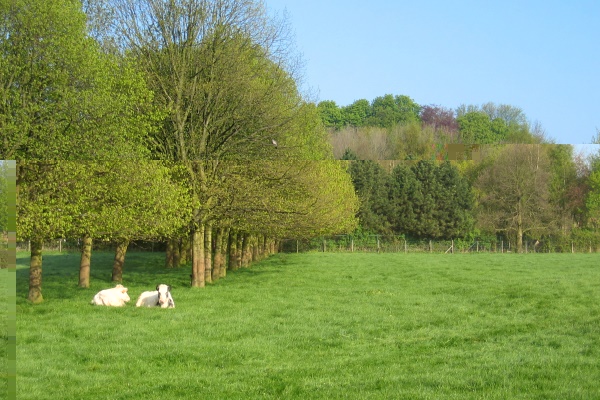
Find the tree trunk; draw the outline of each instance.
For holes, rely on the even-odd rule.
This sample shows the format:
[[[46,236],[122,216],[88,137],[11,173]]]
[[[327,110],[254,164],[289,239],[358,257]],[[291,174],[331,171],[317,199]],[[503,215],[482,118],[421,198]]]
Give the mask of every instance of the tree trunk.
[[[229,236],[230,228],[226,228],[223,232],[222,243],[222,249],[221,253],[222,259],[222,264],[220,270],[219,277],[222,278],[226,277],[228,264],[227,262],[228,256],[228,250]]]
[[[522,253],[523,251],[523,232],[521,224],[517,225],[516,236],[516,249],[517,253]]]
[[[31,250],[30,266],[29,277],[29,287],[28,300],[33,303],[36,304],[43,302],[43,298],[41,290],[42,286],[42,249],[43,245],[41,240],[30,240]]]
[[[237,234],[232,228],[229,233],[228,240],[228,245],[229,259],[228,261],[229,269],[233,271],[237,270],[237,264],[236,260],[237,250]]]
[[[204,240],[205,248],[205,283],[212,283],[212,224],[207,224],[205,228],[205,242]]]
[[[212,273],[212,280],[215,281],[222,277],[222,271],[224,267],[223,246],[224,228],[218,228],[216,232],[215,239],[215,251],[213,268]]]
[[[167,240],[166,248],[165,263],[165,267],[168,269],[174,268],[174,257],[173,246],[174,242],[171,238]]]
[[[185,234],[181,239],[180,244],[180,265],[183,265],[187,264],[190,258],[191,254],[191,244],[189,234]]]
[[[205,287],[205,276],[204,233],[204,225],[200,225],[193,233],[192,248],[192,269],[191,286],[197,288]]]
[[[79,278],[79,287],[85,288],[89,288],[90,282],[91,251],[92,249],[92,239],[90,235],[85,235],[82,240],[82,245],[80,265]]]
[[[177,239],[173,239],[172,247],[173,251],[173,268],[177,267],[179,266],[181,261],[180,244],[180,240],[178,237]]]
[[[519,203],[517,205],[517,251],[518,253],[522,253],[523,249],[523,230],[522,209],[521,204],[519,199]]]
[[[248,266],[247,254],[248,248],[248,243],[249,235],[247,234],[243,234],[241,240],[240,261],[240,267],[243,268],[249,267]]]
[[[238,231],[237,235],[235,263],[237,269],[241,268],[243,265],[242,261],[243,255],[243,245],[244,233]]]
[[[267,258],[269,256],[268,239],[266,235],[264,235],[262,239],[262,256],[263,258]]]
[[[126,252],[128,247],[129,241],[128,239],[121,239],[117,244],[114,260],[113,266],[112,277],[112,281],[115,282],[121,283],[122,281],[123,266],[125,261]]]

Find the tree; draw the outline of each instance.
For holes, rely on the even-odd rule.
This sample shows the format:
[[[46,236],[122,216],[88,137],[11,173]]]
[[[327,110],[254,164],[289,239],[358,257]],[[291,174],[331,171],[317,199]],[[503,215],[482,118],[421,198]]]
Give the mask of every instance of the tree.
[[[323,123],[327,127],[336,129],[340,128],[343,124],[343,120],[342,111],[337,105],[334,101],[321,101],[318,105],[319,114]]]
[[[391,183],[389,192],[390,212],[390,218],[393,231],[398,234],[405,234],[409,235],[414,234],[417,223],[417,210],[415,210],[415,203],[419,202],[422,196],[420,188],[420,184],[416,179],[414,172],[408,164],[404,163],[400,163],[392,169],[391,178]]]
[[[505,137],[496,135],[500,126],[492,127],[492,122],[486,114],[479,111],[469,112],[458,117],[457,121],[460,133],[463,143],[470,144],[474,143],[481,144],[487,144],[498,143],[502,141]]]
[[[461,175],[456,167],[447,161],[438,165],[436,172],[436,178],[439,183],[439,190],[435,190],[436,202],[436,216],[439,226],[439,236],[445,238],[465,237],[472,229],[474,224],[473,212],[474,206],[474,198],[471,186],[466,178]]]
[[[9,180],[9,167],[8,162],[4,161],[0,161],[0,234],[8,231],[9,219],[9,206],[10,202],[9,197],[11,195],[10,190],[11,186]]]
[[[597,169],[591,173],[588,180],[590,189],[586,197],[585,203],[587,211],[588,217],[588,226],[597,231],[600,227],[600,170]]]
[[[156,94],[156,101],[169,112],[154,140],[154,156],[182,164],[187,169],[187,178],[195,205],[190,223],[193,229],[192,286],[201,287],[205,285],[207,253],[211,251],[204,239],[219,216],[217,211],[220,197],[228,194],[222,183],[228,176],[224,161],[249,163],[259,160],[301,159],[326,152],[323,130],[315,109],[304,101],[297,88],[294,61],[289,50],[285,27],[269,18],[262,2],[247,0],[206,1],[202,0],[175,0],[168,2],[157,0],[116,0],[116,29],[121,46],[133,54]]]
[[[529,123],[526,116],[520,108],[508,105],[497,105],[491,102],[485,104],[480,107],[472,105],[462,105],[456,110],[458,124],[460,133],[463,143],[470,144],[518,143],[539,143],[543,141],[543,134],[536,136],[535,132],[531,132]],[[539,130],[539,126],[535,129]]]
[[[3,72],[0,78],[0,155],[6,159],[32,158],[39,159],[82,159],[131,157],[144,152],[147,130],[157,114],[149,107],[151,95],[141,78],[126,61],[101,52],[97,43],[87,35],[85,16],[81,10],[81,2],[72,0],[16,0],[2,3],[0,30],[3,39],[0,43],[0,65]]]
[[[391,233],[391,228],[388,216],[389,212],[388,195],[389,176],[381,166],[374,161],[370,160],[354,161],[350,163],[349,170],[356,193],[360,202],[360,206],[357,215],[363,230],[375,233],[380,233],[387,234]]]
[[[450,109],[439,106],[431,105],[423,106],[420,112],[420,117],[423,124],[431,126],[435,129],[439,129],[451,135],[458,131],[458,124],[456,120],[454,111]]]
[[[577,208],[581,206],[575,194],[579,192],[582,181],[577,175],[577,169],[574,158],[573,150],[573,146],[569,145],[548,145],[549,149],[551,180],[549,188],[550,194],[550,200],[554,214],[556,225],[563,237],[567,236],[570,232],[574,224]]]
[[[498,232],[503,232],[516,239],[517,251],[521,252],[523,247],[523,238],[525,234],[541,235],[550,224],[549,182],[550,184],[549,161],[546,149],[541,145],[506,145],[492,166],[481,174],[476,184],[480,192],[478,222],[482,228]]]
[[[389,128],[399,123],[406,123],[419,121],[420,106],[407,96],[401,95],[394,96],[389,94],[375,98],[372,103],[372,112],[366,123],[369,125]]]
[[[357,100],[348,106],[342,108],[342,117],[345,126],[346,125],[357,127],[364,126],[367,118],[371,112],[371,106],[368,100],[364,99],[359,99],[361,100]]]

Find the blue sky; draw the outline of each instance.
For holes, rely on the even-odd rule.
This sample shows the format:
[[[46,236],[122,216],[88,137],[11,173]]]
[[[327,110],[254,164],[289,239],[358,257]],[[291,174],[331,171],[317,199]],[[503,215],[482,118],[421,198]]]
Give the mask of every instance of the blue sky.
[[[317,100],[333,100],[342,107],[362,98],[370,100],[385,94],[408,95],[421,105],[435,104],[454,109],[462,104],[480,105],[489,101],[521,107],[532,123],[540,122],[548,136],[558,143],[580,144],[589,143],[600,127],[600,0],[545,0],[461,1],[441,0],[419,1],[377,0],[364,1],[346,0],[264,0],[271,12],[286,12],[294,34],[297,48],[306,63],[304,73],[305,84],[317,92]]]

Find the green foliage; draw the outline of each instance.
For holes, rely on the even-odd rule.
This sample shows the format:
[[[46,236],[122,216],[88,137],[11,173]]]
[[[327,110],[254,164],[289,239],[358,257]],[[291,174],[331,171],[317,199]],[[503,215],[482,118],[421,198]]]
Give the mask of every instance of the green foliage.
[[[600,169],[591,173],[588,180],[590,189],[587,195],[586,200],[586,206],[588,213],[588,222],[591,228],[596,230],[600,229]]]
[[[118,163],[108,162],[74,162],[66,161],[46,162],[20,161],[18,165],[19,171],[19,201],[17,209],[18,237],[22,240],[37,238],[44,239],[89,236],[110,239],[148,239],[168,236],[188,222],[189,194],[171,179],[171,171],[162,164],[155,161],[124,161]]]
[[[237,271],[200,293],[187,287],[190,272],[185,269],[164,270],[161,253],[131,253],[124,280],[133,301],[123,308],[95,307],[87,304],[98,290],[113,286],[110,278],[113,253],[95,253],[99,266],[92,272],[97,278],[89,291],[77,288],[77,254],[47,254],[44,261],[53,273],[46,277],[46,303],[34,307],[23,300],[27,292],[27,256],[18,254],[16,321],[18,342],[17,353],[17,399],[148,399],[165,392],[170,398],[197,399],[199,388],[205,398],[288,399],[377,398],[495,399],[522,398],[559,399],[596,398],[598,386],[600,347],[597,320],[600,311],[599,272],[596,255],[501,255],[323,254],[277,255],[249,269]],[[171,284],[176,309],[138,309],[132,304],[140,293],[162,282]]]
[[[0,233],[8,231],[9,215],[9,205],[10,203],[9,196],[14,196],[14,181],[12,187],[13,192],[11,194],[11,186],[8,180],[10,179],[9,174],[9,167],[6,161],[0,161]],[[14,203],[14,197],[13,198],[13,205]],[[12,179],[14,180],[14,174]]]
[[[318,104],[320,114],[324,125],[329,128],[339,129],[345,126],[351,126],[356,127],[367,126],[389,128],[399,124],[407,124],[415,122],[420,122],[420,116],[421,106],[414,102],[410,97],[403,95],[395,95],[389,94],[375,98],[371,103],[365,99],[360,99],[349,105],[341,108],[333,101],[323,101]]]
[[[453,238],[465,236],[471,229],[473,225],[472,211],[474,203],[470,185],[449,162],[438,164],[433,162],[421,160],[409,168],[403,165],[398,165],[392,173],[393,183],[390,198],[393,204],[392,211],[394,231],[398,233],[405,233],[411,236],[421,238]]]
[[[319,115],[324,125],[328,127],[337,128],[341,127],[343,123],[342,115],[342,111],[337,105],[334,101],[323,101],[318,104]]]
[[[363,230],[379,233],[391,233],[388,217],[389,211],[388,198],[389,176],[383,168],[375,162],[370,160],[352,161],[349,170],[355,190],[360,202],[360,206],[358,212],[358,217]]]
[[[389,175],[378,163],[369,160],[351,162],[350,171],[356,192],[360,200],[359,217],[361,229],[368,232],[382,234],[403,234],[417,238],[456,238],[465,235],[472,229],[474,200],[470,185],[454,166],[447,162],[439,164],[435,162],[422,160],[415,164],[398,163]]]
[[[139,74],[126,62],[101,52],[99,46],[87,33],[86,18],[81,9],[81,2],[72,0],[18,0],[2,3],[0,29],[3,39],[0,43],[0,65],[3,73],[0,77],[0,155],[6,159],[113,159],[125,157],[142,157],[146,155],[146,135],[157,115],[150,107],[151,96]]]
[[[366,124],[374,126],[389,128],[397,124],[419,121],[420,106],[413,101],[410,97],[402,95],[399,96],[387,95],[374,99],[372,103],[372,109],[371,114],[367,119]]]
[[[487,114],[480,112],[469,112],[457,118],[460,133],[463,143],[472,144],[470,143],[485,144],[489,144],[501,142],[506,137],[505,126],[504,122],[500,119],[490,120]]]
[[[486,144],[509,143],[537,143],[539,142],[530,131],[529,124],[525,115],[521,109],[510,105],[497,105],[493,103],[486,103],[480,107],[472,105],[468,106],[464,105],[460,106],[457,110],[457,121],[462,142],[466,144]]]
[[[342,117],[345,125],[357,127],[363,126],[366,124],[366,120],[369,115],[371,111],[371,106],[368,100],[364,99],[359,99],[361,100],[357,100],[348,106],[342,108]]]

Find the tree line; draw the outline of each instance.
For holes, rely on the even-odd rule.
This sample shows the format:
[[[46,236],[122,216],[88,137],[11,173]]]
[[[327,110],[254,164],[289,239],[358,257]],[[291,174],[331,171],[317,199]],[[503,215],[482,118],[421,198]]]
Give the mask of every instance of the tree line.
[[[1,59],[0,112],[1,157],[17,160],[17,238],[31,241],[29,301],[42,302],[42,243],[47,239],[70,237],[82,238],[79,286],[89,287],[92,240],[110,240],[117,246],[112,279],[120,282],[127,245],[133,240],[168,240],[167,267],[177,266],[190,253],[192,287],[200,287],[224,276],[228,266],[233,269],[274,250],[277,239],[286,236],[309,236],[354,230],[357,199],[344,164],[335,160],[315,104],[307,101],[298,89],[294,55],[290,51],[284,22],[270,17],[262,2],[250,0],[201,1],[117,0],[108,2],[89,0],[18,0],[1,3],[0,48]]]
[[[385,95],[371,101],[359,100],[347,107],[338,107],[332,100],[318,103],[319,112],[330,133],[330,140],[337,158],[354,160],[350,171],[360,202],[359,217],[360,227],[364,232],[402,235],[418,239],[494,237],[513,242],[519,252],[525,238],[563,242],[576,240],[598,245],[600,238],[598,229],[600,152],[587,159],[575,153],[572,145],[558,145],[549,140],[539,124],[531,124],[522,110],[513,106],[487,103],[480,106],[464,105],[455,110],[437,106],[420,106],[406,96]],[[453,179],[443,183],[435,172],[442,169],[452,173]],[[450,222],[461,229],[445,230]],[[600,145],[600,132],[592,141]],[[451,188],[456,190],[450,194],[443,192]],[[426,228],[428,220],[437,221]]]

